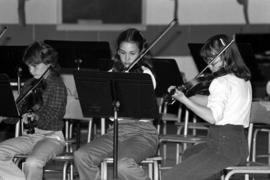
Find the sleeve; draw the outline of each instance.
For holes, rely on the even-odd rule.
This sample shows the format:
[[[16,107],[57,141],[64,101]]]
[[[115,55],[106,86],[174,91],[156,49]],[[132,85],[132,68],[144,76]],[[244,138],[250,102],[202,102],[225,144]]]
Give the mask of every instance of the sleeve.
[[[143,72],[143,73],[148,74],[149,74],[152,80],[154,90],[156,87],[156,81],[155,77],[151,71],[151,70],[144,66],[142,66]]]
[[[226,103],[228,99],[229,89],[228,82],[227,84],[226,80],[219,78],[215,79],[214,79],[210,85],[209,90],[210,94],[208,98],[207,108],[208,106],[211,110],[214,118],[216,122],[217,122],[223,119],[225,107],[226,107]]]

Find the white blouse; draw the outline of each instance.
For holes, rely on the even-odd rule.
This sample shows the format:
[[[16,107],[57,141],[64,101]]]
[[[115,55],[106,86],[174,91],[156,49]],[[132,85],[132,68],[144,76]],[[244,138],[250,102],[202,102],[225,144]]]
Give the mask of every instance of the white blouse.
[[[224,125],[228,124],[237,125],[243,125],[244,127],[248,127],[249,123],[250,111],[252,99],[252,90],[250,81],[246,81],[240,78],[239,78],[232,74],[227,74],[227,75],[219,77],[213,80],[209,88],[210,96],[209,94],[207,107],[211,108],[215,121],[215,125]]]

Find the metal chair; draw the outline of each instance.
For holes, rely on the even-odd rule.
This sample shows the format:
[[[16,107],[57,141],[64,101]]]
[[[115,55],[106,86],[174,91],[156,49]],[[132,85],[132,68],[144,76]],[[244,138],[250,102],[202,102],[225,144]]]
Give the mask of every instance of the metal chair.
[[[206,141],[206,137],[204,136],[190,135],[188,134],[189,126],[190,113],[188,109],[185,108],[185,112],[184,123],[183,133],[182,131],[182,127],[178,127],[177,132],[176,134],[172,135],[164,135],[160,134],[159,139],[160,144],[167,143],[177,143],[176,150],[176,164],[180,163],[181,161],[181,153],[186,149],[188,144],[196,144],[201,143]],[[182,146],[182,150],[180,152],[180,145]],[[169,168],[171,167],[162,167],[165,169]]]
[[[229,180],[233,175],[238,174],[244,174],[245,176],[245,180],[248,180],[250,174],[270,174],[270,165],[268,164],[259,163],[254,161],[250,161],[251,157],[251,149],[252,151],[251,145],[252,141],[253,131],[254,124],[259,123],[270,124],[269,118],[266,118],[261,112],[261,106],[259,102],[252,102],[251,114],[250,119],[250,124],[248,130],[248,137],[249,155],[247,159],[247,162],[243,165],[229,167],[224,170],[227,171],[226,175],[222,175],[221,179]],[[254,158],[251,159],[255,160]]]
[[[58,155],[52,159],[51,159],[52,161],[63,162],[64,164],[62,169],[61,170],[51,169],[46,169],[46,167],[44,168],[44,172],[58,172],[62,171],[62,179],[64,180],[68,179],[69,180],[73,180],[74,174],[74,161],[73,152],[63,152],[62,154]],[[29,156],[26,154],[17,154],[14,158],[14,162],[18,165]],[[66,142],[67,145],[70,142]],[[21,168],[23,169],[23,164]]]
[[[143,165],[147,165],[148,169],[148,175],[151,180],[159,180],[159,164],[162,159],[161,157],[150,157],[152,158],[147,158],[140,163],[143,167]],[[113,158],[107,158],[103,160],[101,164],[101,179],[103,180],[107,180],[108,168],[108,164],[112,164],[113,162]]]
[[[158,98],[159,111],[162,123],[162,128],[160,124],[158,124],[158,130],[160,135],[164,137],[168,135],[167,132],[167,126],[168,122],[179,123],[181,122],[182,112],[182,107],[180,104],[178,107],[177,113],[169,113],[168,110],[169,104],[168,106],[167,102],[164,102],[163,98]],[[163,155],[162,153],[162,157],[165,161],[167,158],[167,147],[166,143],[163,143],[162,145]],[[178,135],[180,135],[180,131],[178,129],[176,133]]]
[[[256,158],[268,158],[268,163],[270,166],[270,126],[269,124],[261,123],[260,124],[256,123],[254,126],[254,131],[252,143],[252,161],[256,161]],[[269,133],[268,134],[268,154],[257,154],[256,150],[257,140],[257,136],[259,132]],[[258,107],[257,110],[261,117],[262,116],[264,117],[262,118],[266,118],[265,121],[270,120],[270,111],[266,109],[266,107],[262,105]],[[270,107],[270,102],[268,101],[261,101],[260,104],[264,104],[267,105],[267,102]]]

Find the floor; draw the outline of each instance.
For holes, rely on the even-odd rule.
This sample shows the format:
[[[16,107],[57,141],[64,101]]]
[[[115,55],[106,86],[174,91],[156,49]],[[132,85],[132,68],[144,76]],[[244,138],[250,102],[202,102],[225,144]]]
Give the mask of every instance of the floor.
[[[162,165],[167,166],[171,166],[175,165],[175,144],[168,144],[167,148],[168,152],[167,151],[168,156],[166,160],[162,162]],[[257,147],[257,151],[258,153],[262,153],[267,152],[267,146],[266,141],[267,143],[267,137],[268,137],[266,133],[259,133],[258,138],[258,143],[257,141],[258,146]],[[62,171],[58,172],[59,173],[46,172],[44,176],[44,180],[57,180],[62,179]],[[51,168],[56,169],[60,169],[61,171],[62,166],[63,165],[55,162],[50,162],[48,167]],[[257,180],[270,180],[270,176],[266,175],[256,175],[255,178]],[[167,133],[173,133],[175,132],[175,128],[173,124],[169,124],[169,132]],[[236,176],[231,179],[233,180],[240,180],[244,179],[243,176]],[[86,134],[82,134],[81,137],[81,142],[84,142],[85,140]],[[109,180],[112,179],[112,167],[110,170]],[[75,173],[75,179],[73,180],[79,180],[79,178],[76,172]],[[266,162],[267,159],[262,159],[259,161]],[[218,180],[221,178],[217,177],[216,180]]]

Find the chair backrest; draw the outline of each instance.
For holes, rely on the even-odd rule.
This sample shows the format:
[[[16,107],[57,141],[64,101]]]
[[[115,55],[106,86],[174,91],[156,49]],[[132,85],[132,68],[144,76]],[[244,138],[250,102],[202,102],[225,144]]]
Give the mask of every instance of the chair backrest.
[[[270,111],[267,111],[266,107],[267,103],[269,103],[268,107],[269,105],[270,107],[270,102],[264,101],[266,102],[262,101],[254,101],[253,100],[251,109],[250,122],[253,123],[260,123],[269,124],[270,126]],[[264,103],[265,105],[265,106],[263,105]]]
[[[255,123],[257,123],[270,124],[270,111],[267,111],[266,107],[264,107],[260,101],[253,101],[251,106],[250,119],[250,124],[248,130],[248,140],[249,152],[251,152],[251,147],[253,131],[253,127]],[[247,160],[250,160],[250,157],[248,157]]]

